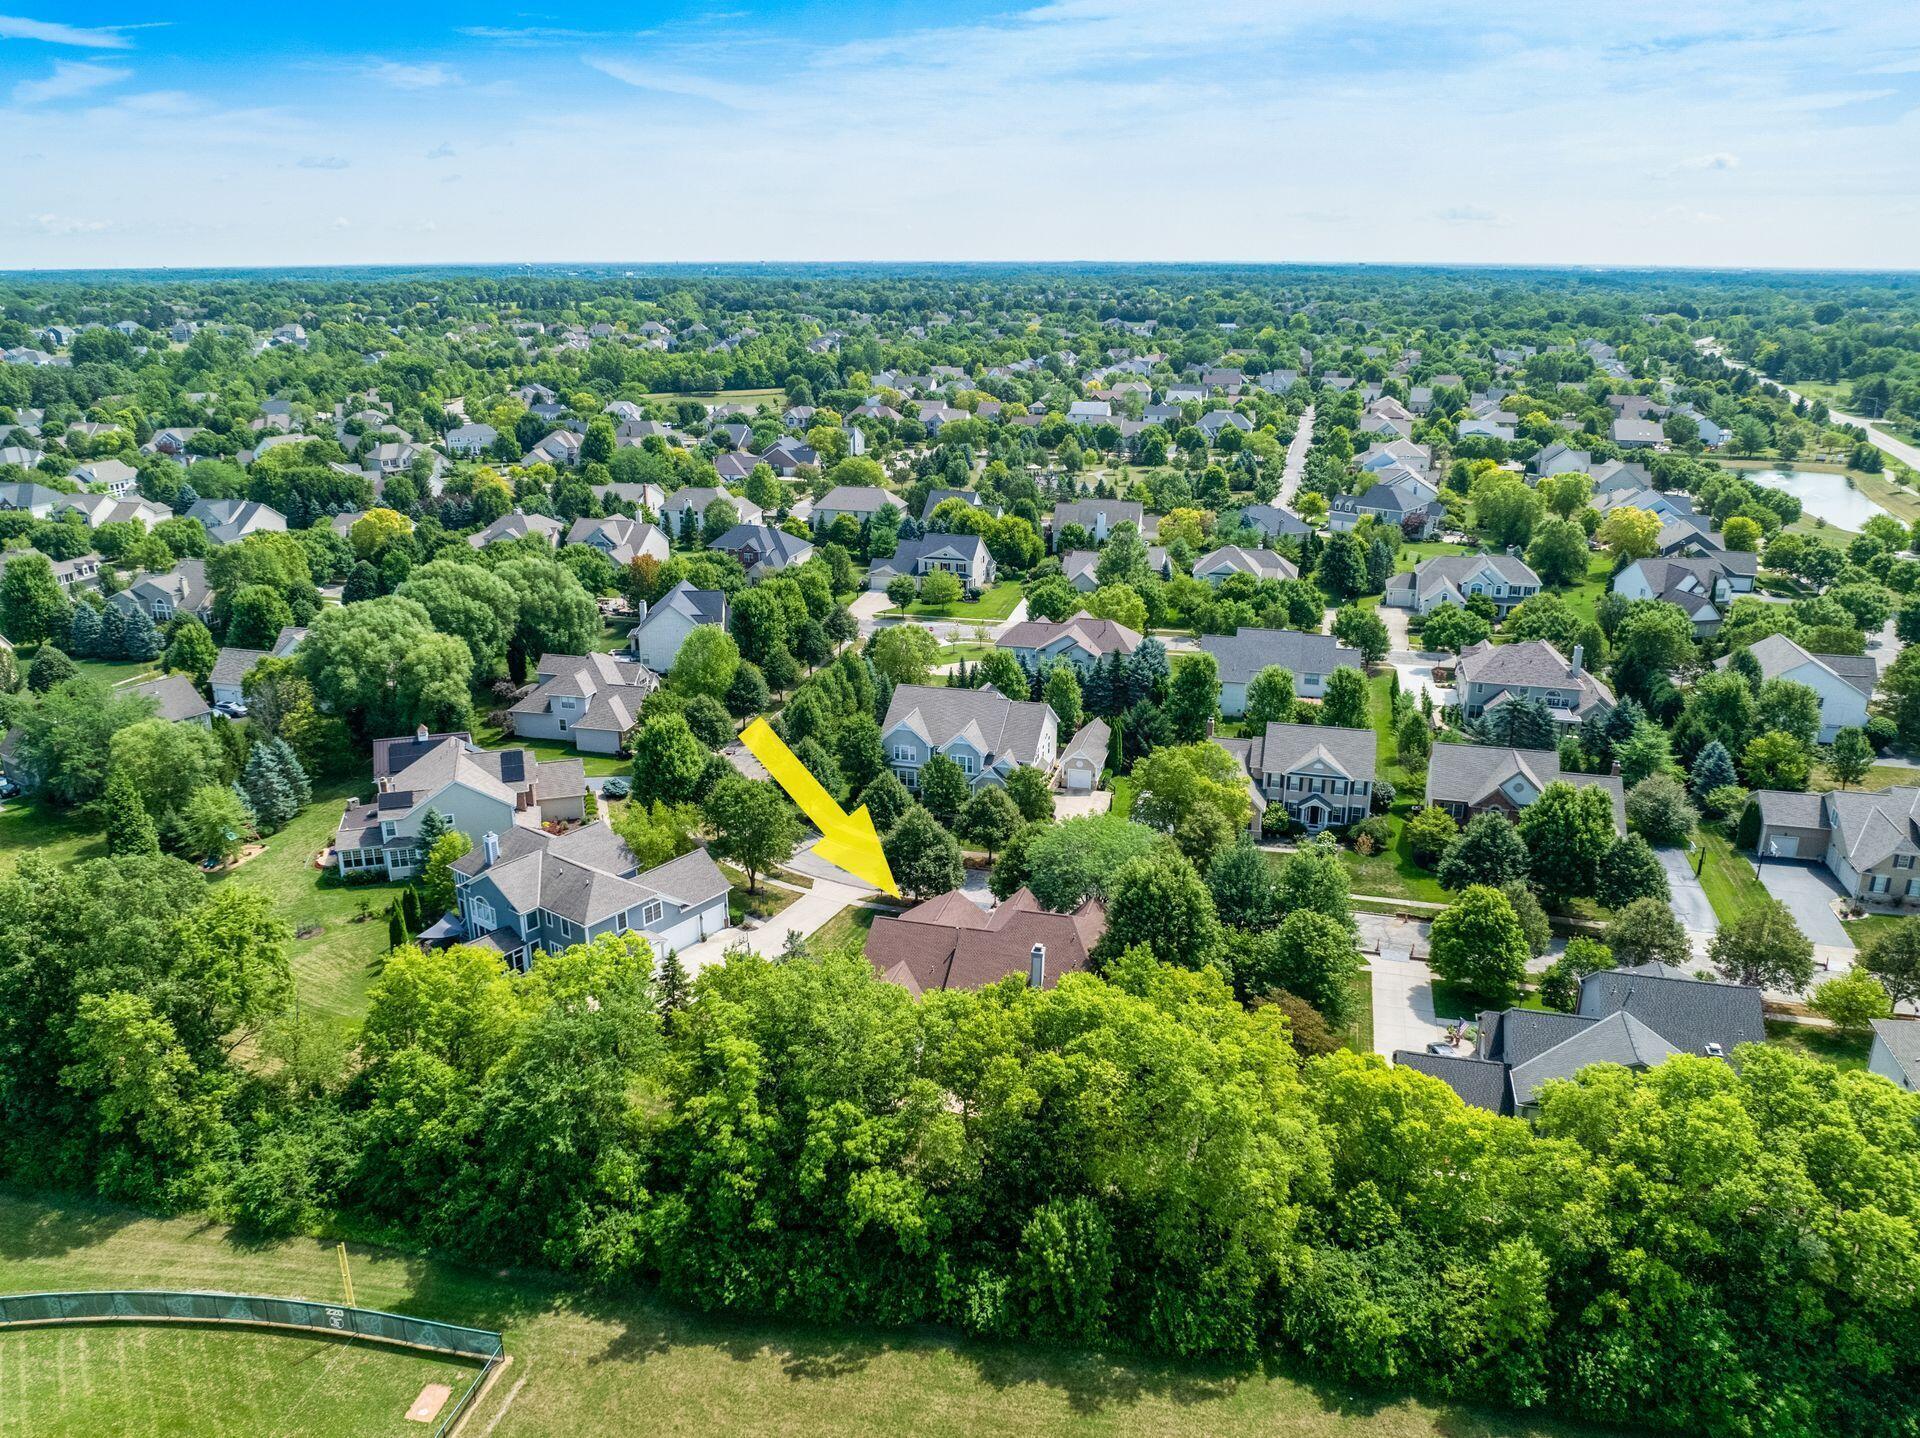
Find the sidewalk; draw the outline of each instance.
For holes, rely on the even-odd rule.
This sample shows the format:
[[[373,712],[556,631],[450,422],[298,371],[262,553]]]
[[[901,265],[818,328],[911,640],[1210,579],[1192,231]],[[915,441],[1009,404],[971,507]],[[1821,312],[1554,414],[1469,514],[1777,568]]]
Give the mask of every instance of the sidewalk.
[[[777,955],[784,949],[790,931],[804,938],[814,935],[845,907],[872,898],[875,891],[844,872],[814,857],[810,849],[798,851],[789,867],[813,879],[813,885],[783,911],[759,923],[751,930],[730,926],[678,953],[689,974],[697,974],[705,965],[721,963],[727,950],[742,945],[759,955]],[[794,887],[763,878],[762,882],[786,888]]]

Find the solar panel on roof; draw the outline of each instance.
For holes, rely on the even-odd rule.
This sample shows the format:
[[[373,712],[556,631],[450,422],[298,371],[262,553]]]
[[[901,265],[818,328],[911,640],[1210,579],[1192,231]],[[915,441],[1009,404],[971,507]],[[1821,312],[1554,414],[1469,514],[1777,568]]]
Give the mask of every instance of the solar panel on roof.
[[[501,753],[500,769],[502,781],[508,783],[519,783],[525,781],[525,751],[512,750]]]
[[[412,807],[412,794],[407,791],[388,791],[379,795],[378,808],[383,811],[394,810],[405,810]]]

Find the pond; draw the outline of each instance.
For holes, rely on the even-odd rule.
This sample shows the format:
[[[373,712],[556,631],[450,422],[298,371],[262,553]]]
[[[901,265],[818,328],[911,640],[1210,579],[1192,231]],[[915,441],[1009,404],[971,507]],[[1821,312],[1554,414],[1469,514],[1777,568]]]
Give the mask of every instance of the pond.
[[[1824,519],[1827,523],[1849,531],[1859,531],[1869,519],[1888,512],[1852,485],[1845,474],[1795,469],[1741,470],[1745,477],[1764,487],[1785,491],[1800,499],[1806,515]]]

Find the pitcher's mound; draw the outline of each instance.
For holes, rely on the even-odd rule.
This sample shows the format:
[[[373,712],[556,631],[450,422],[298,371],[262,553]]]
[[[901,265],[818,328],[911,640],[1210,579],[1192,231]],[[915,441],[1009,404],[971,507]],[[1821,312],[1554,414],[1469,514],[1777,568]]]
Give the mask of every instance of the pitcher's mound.
[[[452,1393],[450,1385],[434,1383],[425,1386],[406,1414],[407,1420],[424,1424],[432,1423]]]

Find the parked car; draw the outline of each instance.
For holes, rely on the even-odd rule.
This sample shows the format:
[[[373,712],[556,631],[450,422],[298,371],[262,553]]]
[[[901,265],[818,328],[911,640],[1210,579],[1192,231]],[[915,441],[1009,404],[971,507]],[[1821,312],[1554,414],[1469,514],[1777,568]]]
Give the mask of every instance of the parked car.
[[[215,706],[216,711],[232,719],[242,719],[247,717],[249,712],[247,705],[242,702],[227,702]]]

